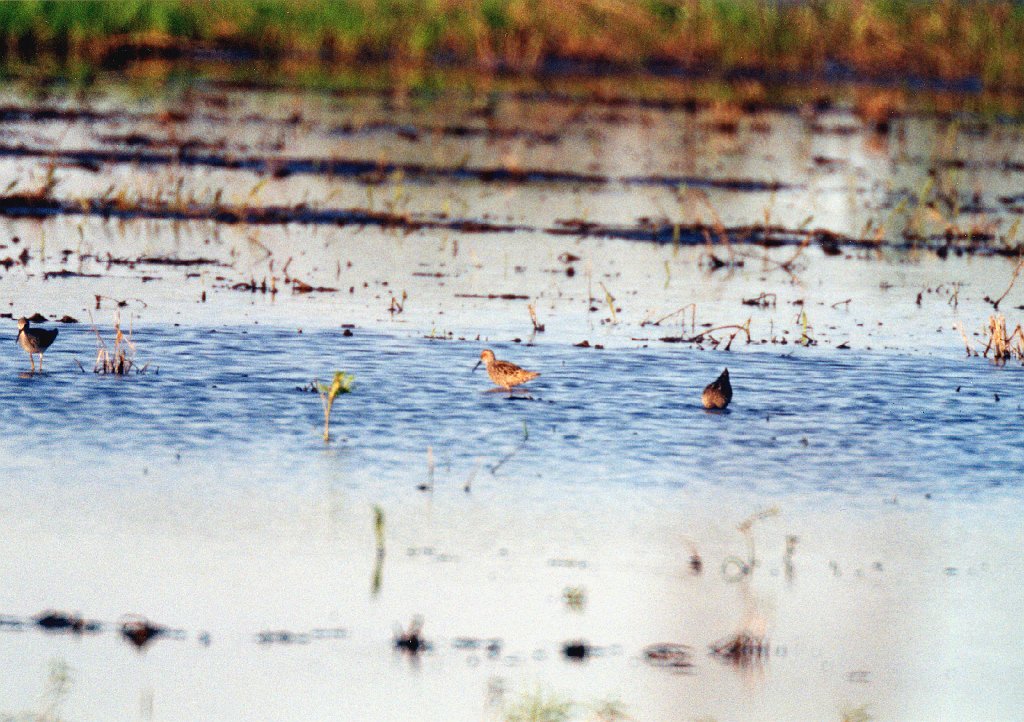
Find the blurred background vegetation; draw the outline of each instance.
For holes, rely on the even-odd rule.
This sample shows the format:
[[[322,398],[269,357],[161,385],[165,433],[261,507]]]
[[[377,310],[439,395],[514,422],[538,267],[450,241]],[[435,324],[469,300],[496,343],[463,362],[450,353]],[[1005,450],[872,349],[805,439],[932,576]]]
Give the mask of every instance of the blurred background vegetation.
[[[112,3],[83,0],[15,0],[0,3],[0,47],[6,59],[30,60],[37,56],[110,64],[126,57],[175,57],[204,54],[228,58],[253,58],[324,63],[385,62],[421,66],[462,65],[485,71],[523,73],[570,71],[748,72],[781,75],[854,73],[866,77],[907,77],[976,82],[991,90],[1024,87],[1024,5],[1008,1],[824,0],[789,2],[778,0],[358,0],[121,0]]]

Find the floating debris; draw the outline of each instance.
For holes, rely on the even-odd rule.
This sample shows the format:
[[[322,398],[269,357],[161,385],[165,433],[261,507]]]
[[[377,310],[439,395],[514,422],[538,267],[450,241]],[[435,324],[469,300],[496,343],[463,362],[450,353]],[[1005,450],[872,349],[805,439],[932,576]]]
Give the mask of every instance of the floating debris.
[[[762,637],[746,632],[740,632],[710,645],[710,652],[713,656],[739,667],[748,667],[764,661],[768,657],[770,650],[768,642]]]
[[[452,648],[460,650],[473,650],[482,649],[487,652],[488,657],[493,659],[500,656],[503,646],[503,640],[496,638],[484,639],[469,637],[460,637],[452,640]]]
[[[311,640],[311,635],[307,633],[298,633],[285,630],[264,630],[255,635],[256,642],[259,644],[308,644]]]
[[[584,660],[588,657],[593,655],[596,650],[590,644],[583,640],[574,640],[566,642],[562,645],[562,654],[568,659],[578,661]]]
[[[26,626],[26,621],[20,618],[4,615],[0,615],[0,630],[9,630],[22,631]]]
[[[585,610],[587,603],[587,593],[585,588],[581,586],[568,586],[563,591],[562,599],[565,605],[570,611],[577,612],[581,612]]]
[[[85,633],[96,633],[102,631],[103,626],[101,622],[93,620],[87,620],[79,615],[52,610],[47,610],[33,618],[33,622],[39,627],[45,630],[55,632],[63,632],[80,634]]]
[[[120,634],[137,648],[141,649],[157,637],[167,634],[169,630],[165,627],[151,623],[145,617],[134,615],[127,615],[120,625]]]
[[[424,624],[424,620],[422,616],[416,615],[405,630],[399,628],[396,632],[394,639],[394,647],[415,656],[422,651],[427,651],[431,648],[431,644],[422,637],[422,629]]]
[[[691,647],[687,645],[674,643],[657,643],[645,647],[643,651],[643,658],[646,663],[655,667],[669,668],[677,670],[688,670],[694,667],[691,657]]]

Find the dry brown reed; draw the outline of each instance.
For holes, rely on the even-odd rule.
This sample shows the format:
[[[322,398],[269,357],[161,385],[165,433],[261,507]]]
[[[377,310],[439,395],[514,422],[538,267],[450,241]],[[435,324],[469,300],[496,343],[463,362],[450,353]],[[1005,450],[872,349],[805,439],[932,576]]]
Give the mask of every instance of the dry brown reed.
[[[967,356],[981,356],[989,359],[990,352],[992,361],[1000,366],[1011,360],[1017,360],[1024,363],[1024,327],[1018,323],[1012,332],[1008,331],[1005,317],[1001,314],[995,314],[989,317],[987,325],[981,330],[986,343],[981,352],[977,350],[975,343],[968,335],[963,325],[958,322],[955,326],[960,332],[964,343]]]
[[[991,350],[994,363],[1003,364],[1012,359],[1016,359],[1024,362],[1024,330],[1019,323],[1012,333],[1008,333],[1005,318],[1002,314],[990,316],[987,328],[987,342],[982,355],[987,358]]]
[[[108,347],[97,327],[93,323],[93,329],[97,339],[97,354],[93,369],[94,373],[103,374],[126,375],[133,372],[137,374],[144,373],[148,367],[149,363],[139,366],[136,360],[137,348],[132,339],[132,329],[130,328],[127,336],[122,332],[120,315],[116,314],[114,324],[115,333],[112,347]]]

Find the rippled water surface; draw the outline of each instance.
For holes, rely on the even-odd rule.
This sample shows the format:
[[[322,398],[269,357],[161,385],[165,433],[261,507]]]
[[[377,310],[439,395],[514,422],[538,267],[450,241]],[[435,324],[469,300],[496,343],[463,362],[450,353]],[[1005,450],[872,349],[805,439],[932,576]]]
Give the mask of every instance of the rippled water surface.
[[[154,327],[133,335],[141,360],[154,359],[146,375],[121,379],[82,374],[72,359],[89,359],[96,339],[82,326],[66,329],[43,377],[12,378],[3,389],[3,403],[15,412],[4,417],[2,433],[13,471],[33,476],[44,462],[47,475],[62,459],[99,468],[119,467],[126,458],[154,465],[248,465],[238,457],[273,452],[277,468],[255,472],[260,476],[297,475],[332,464],[410,484],[421,481],[428,446],[455,477],[494,462],[526,435],[522,448],[504,467],[507,473],[544,477],[554,484],[593,485],[601,488],[640,485],[722,487],[768,494],[838,492],[854,496],[903,493],[982,494],[990,487],[1019,485],[1005,470],[1024,466],[1024,455],[1015,432],[1022,419],[1019,369],[897,354],[824,352],[712,354],[679,347],[596,349],[544,344],[495,346],[498,355],[543,372],[540,379],[510,394],[493,388],[482,369],[472,373],[481,343],[419,339],[362,331],[346,338],[340,330],[304,332],[256,327],[188,328]],[[308,387],[314,376],[326,380],[336,367],[355,373],[357,393],[337,400],[335,461],[329,463],[316,432],[323,419],[319,399]],[[700,390],[728,363],[737,400],[726,412],[705,412],[699,405]],[[60,433],[56,448],[73,447],[74,459],[55,453],[54,430]],[[15,377],[15,359],[7,357],[6,374]]]

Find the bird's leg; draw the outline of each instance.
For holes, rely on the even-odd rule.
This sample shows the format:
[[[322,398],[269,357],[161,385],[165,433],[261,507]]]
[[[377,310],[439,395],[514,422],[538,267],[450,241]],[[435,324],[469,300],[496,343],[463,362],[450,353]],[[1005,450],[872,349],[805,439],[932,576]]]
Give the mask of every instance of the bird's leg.
[[[44,353],[40,352],[40,373],[44,372],[43,371],[43,354]]]
[[[33,374],[35,373],[34,354],[31,352],[29,353],[30,357],[31,369]]]

